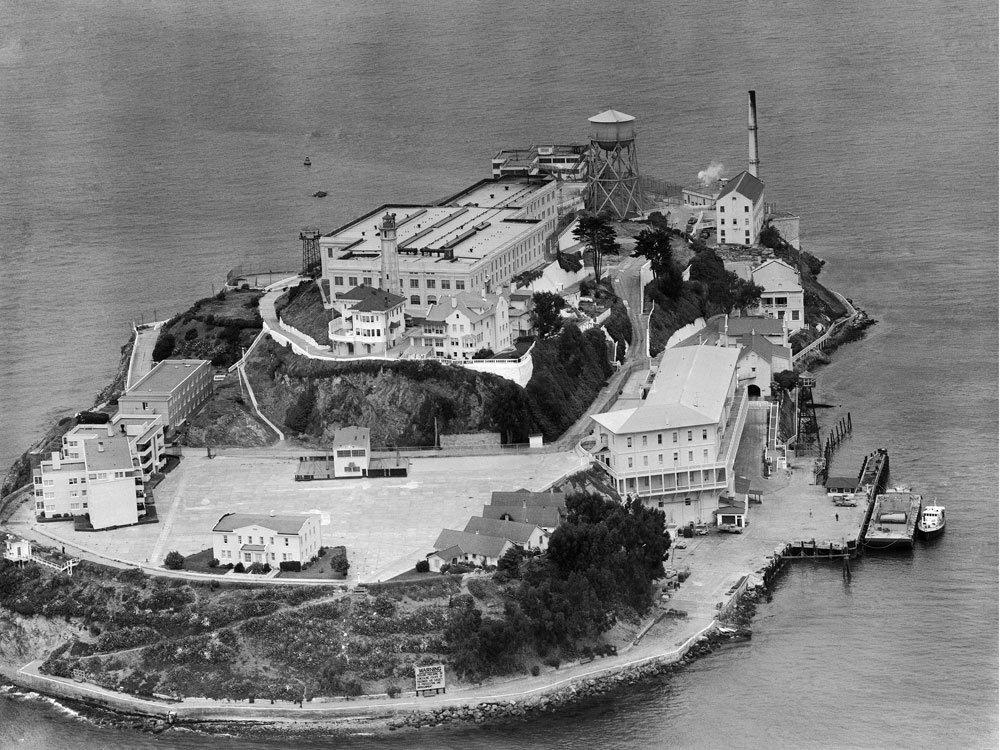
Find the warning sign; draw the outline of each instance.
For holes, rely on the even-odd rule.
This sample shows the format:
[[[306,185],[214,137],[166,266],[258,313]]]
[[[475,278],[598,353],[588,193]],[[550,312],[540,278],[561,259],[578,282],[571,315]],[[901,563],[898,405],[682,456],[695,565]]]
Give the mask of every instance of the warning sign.
[[[429,692],[437,693],[440,692],[445,692],[445,668],[443,664],[422,666],[415,666],[415,686],[416,692],[420,695],[425,695]]]

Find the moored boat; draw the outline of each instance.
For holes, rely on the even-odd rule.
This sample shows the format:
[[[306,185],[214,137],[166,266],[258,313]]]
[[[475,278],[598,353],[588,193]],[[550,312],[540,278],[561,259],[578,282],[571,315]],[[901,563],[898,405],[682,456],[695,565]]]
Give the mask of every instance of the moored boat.
[[[922,497],[914,493],[907,487],[898,486],[877,495],[874,500],[870,518],[863,540],[866,547],[873,550],[904,549],[911,549],[922,507]]]
[[[925,539],[931,539],[943,534],[945,527],[945,508],[936,504],[925,507],[922,512],[917,525],[917,530],[921,537]]]

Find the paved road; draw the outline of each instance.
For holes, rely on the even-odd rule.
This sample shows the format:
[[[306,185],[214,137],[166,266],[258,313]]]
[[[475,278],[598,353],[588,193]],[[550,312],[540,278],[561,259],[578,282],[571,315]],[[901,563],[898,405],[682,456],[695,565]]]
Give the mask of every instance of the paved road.
[[[158,322],[138,329],[132,357],[126,383],[126,388],[130,387],[150,371],[153,365],[152,354],[161,329],[165,321]]]

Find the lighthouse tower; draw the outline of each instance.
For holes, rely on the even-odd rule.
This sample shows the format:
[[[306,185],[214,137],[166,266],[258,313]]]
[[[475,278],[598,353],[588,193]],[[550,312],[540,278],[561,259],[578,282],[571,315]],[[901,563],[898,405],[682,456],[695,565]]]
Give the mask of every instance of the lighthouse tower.
[[[383,217],[381,231],[381,262],[380,289],[396,294],[402,294],[402,284],[400,276],[396,228],[396,215],[387,212]]]

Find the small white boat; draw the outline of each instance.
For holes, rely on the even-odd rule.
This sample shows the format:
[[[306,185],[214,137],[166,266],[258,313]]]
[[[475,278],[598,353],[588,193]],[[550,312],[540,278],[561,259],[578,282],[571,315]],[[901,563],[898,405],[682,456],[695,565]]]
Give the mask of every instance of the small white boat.
[[[922,511],[917,525],[917,529],[922,538],[929,539],[936,537],[943,533],[945,526],[945,508],[936,504],[927,506]]]
[[[307,166],[311,166],[311,159],[307,156],[304,160],[303,165],[309,167]]]

